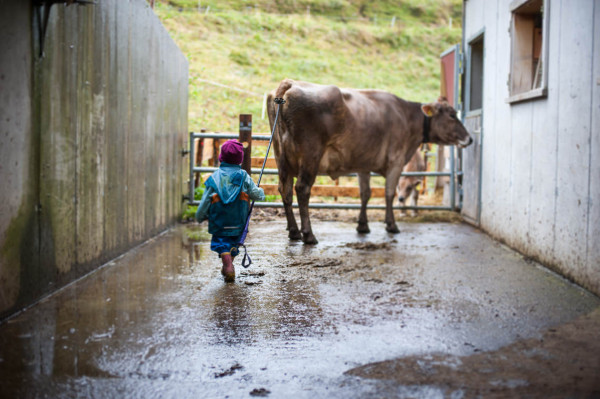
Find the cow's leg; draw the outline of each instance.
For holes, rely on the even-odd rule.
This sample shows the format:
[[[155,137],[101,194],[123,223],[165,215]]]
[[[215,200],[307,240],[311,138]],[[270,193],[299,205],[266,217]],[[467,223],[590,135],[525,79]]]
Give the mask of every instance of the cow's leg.
[[[295,187],[298,200],[299,210],[301,221],[301,225],[302,239],[305,244],[317,244],[318,242],[313,234],[309,216],[309,207],[308,209],[311,188],[314,183],[317,173],[317,168],[314,168],[314,171],[301,170],[298,177]]]
[[[405,206],[407,203],[406,199],[405,199],[401,197],[399,199],[399,205],[401,206]],[[407,216],[407,212],[404,209],[400,211],[400,216],[403,217]],[[400,195],[399,192],[398,195]]]
[[[413,205],[414,207],[418,206],[419,191],[416,186],[413,189],[412,197]],[[416,209],[412,211],[412,215],[415,216],[418,214],[418,210]]]
[[[279,174],[279,184],[278,188],[282,198],[285,213],[287,221],[287,230],[289,231],[288,236],[290,240],[297,240],[301,239],[301,235],[297,225],[293,211],[293,176],[282,170],[285,168],[281,168]]]
[[[393,168],[387,173],[386,180],[385,194],[386,206],[386,217],[385,215],[386,231],[392,233],[399,233],[399,230],[396,224],[393,211],[393,202],[396,190],[402,170],[402,168]]]
[[[364,173],[358,173],[359,186],[360,190],[361,206],[358,221],[357,232],[362,233],[370,233],[370,228],[369,230],[366,208],[371,195],[370,180],[370,172]]]

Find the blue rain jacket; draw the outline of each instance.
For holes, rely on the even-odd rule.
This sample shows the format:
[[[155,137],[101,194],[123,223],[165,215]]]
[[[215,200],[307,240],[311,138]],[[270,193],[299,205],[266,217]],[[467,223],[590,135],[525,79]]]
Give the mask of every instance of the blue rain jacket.
[[[195,217],[198,222],[209,219],[209,234],[221,236],[239,236],[243,231],[248,213],[250,200],[265,200],[263,189],[256,186],[250,176],[238,165],[222,162],[218,170],[213,173],[207,180],[205,184],[205,191],[198,207]]]

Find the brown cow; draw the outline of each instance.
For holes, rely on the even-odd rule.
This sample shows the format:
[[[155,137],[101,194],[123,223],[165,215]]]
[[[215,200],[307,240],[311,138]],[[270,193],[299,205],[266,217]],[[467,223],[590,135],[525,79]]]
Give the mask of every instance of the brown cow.
[[[457,144],[464,147],[472,142],[471,137],[456,116],[455,110],[446,103],[424,104],[406,101],[384,91],[347,89],[285,79],[274,92],[270,92],[268,104],[271,129],[275,118],[276,106],[273,102],[274,97],[286,99],[286,103],[281,106],[279,118],[273,139],[274,151],[279,172],[279,189],[284,204],[290,239],[301,239],[308,245],[317,243],[311,227],[308,210],[310,191],[318,173],[325,173],[333,179],[345,174],[356,172],[359,178],[361,205],[357,230],[361,233],[370,232],[365,209],[371,194],[370,185],[370,172],[376,172],[386,177],[385,197],[386,201],[386,231],[394,233],[398,232],[392,208],[395,191],[402,169],[421,143],[430,142],[448,145]],[[292,207],[294,176],[298,179],[295,186],[301,220],[301,232],[297,226]]]
[[[405,206],[409,198],[412,198],[412,205],[416,207],[418,203],[419,191],[418,186],[423,183],[423,177],[417,176],[402,176],[399,181],[396,191],[398,196],[398,200],[401,206]],[[416,151],[410,160],[403,169],[403,172],[422,172],[426,170],[426,164],[420,151]],[[401,215],[406,217],[406,212],[402,210]],[[416,209],[411,212],[414,215],[418,214]]]

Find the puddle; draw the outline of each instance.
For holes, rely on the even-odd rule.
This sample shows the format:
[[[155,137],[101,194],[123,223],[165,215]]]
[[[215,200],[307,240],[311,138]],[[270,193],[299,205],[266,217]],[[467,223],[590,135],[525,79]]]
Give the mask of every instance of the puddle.
[[[439,397],[437,386],[401,387],[397,384],[345,374],[349,370],[375,362],[440,353],[450,356],[465,356],[494,350],[519,340],[540,336],[541,331],[567,322],[600,306],[596,297],[530,263],[467,225],[456,224],[400,224],[401,234],[386,234],[382,223],[371,223],[371,235],[357,235],[354,224],[316,221],[313,226],[320,243],[314,247],[288,241],[284,221],[254,224],[246,242],[255,264],[245,271],[235,259],[238,276],[235,284],[223,284],[219,258],[209,250],[209,241],[191,242],[177,229],[157,238],[0,326],[0,397],[168,397],[179,398],[214,397],[379,397],[399,392],[422,397]],[[520,385],[520,381],[507,380],[503,385]]]

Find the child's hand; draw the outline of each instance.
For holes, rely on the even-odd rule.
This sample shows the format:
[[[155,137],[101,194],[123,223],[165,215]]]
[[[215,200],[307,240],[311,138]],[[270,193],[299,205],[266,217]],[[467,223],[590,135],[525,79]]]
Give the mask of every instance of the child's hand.
[[[205,217],[200,220],[198,220],[198,224],[199,222],[200,224],[209,219],[207,218],[209,217]]]

